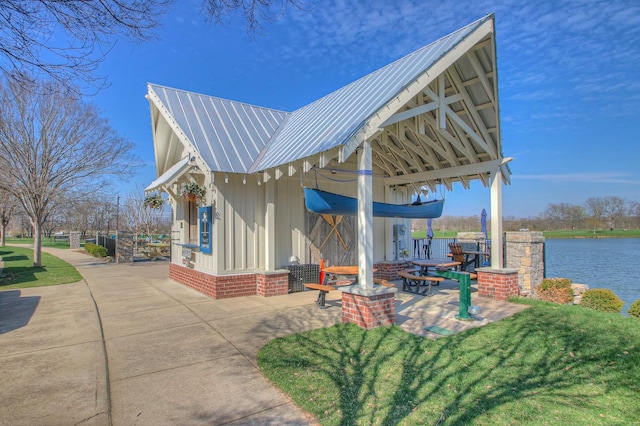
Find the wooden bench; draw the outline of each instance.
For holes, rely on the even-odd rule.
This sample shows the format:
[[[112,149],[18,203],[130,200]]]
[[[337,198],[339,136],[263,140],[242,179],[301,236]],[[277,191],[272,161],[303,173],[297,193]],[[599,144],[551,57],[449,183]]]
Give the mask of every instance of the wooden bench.
[[[337,285],[331,285],[311,283],[305,283],[304,287],[310,290],[318,290],[319,292],[318,297],[316,301],[317,306],[322,309],[326,309],[325,300],[326,302],[326,294],[331,291],[336,289]],[[393,283],[389,283],[386,279],[374,279],[374,283],[387,287],[395,287]],[[349,283],[342,285],[351,285]]]
[[[326,309],[325,301],[327,293],[331,291],[336,289],[336,287],[327,285],[312,283],[304,283],[304,287],[311,290],[318,290],[319,292],[318,297],[316,301],[316,305],[321,309]]]
[[[397,273],[403,280],[403,290],[412,293],[429,297],[432,293],[431,288],[434,283],[437,285],[445,279],[443,277],[416,275],[415,270],[402,270]],[[420,289],[426,284],[429,285],[421,291]]]

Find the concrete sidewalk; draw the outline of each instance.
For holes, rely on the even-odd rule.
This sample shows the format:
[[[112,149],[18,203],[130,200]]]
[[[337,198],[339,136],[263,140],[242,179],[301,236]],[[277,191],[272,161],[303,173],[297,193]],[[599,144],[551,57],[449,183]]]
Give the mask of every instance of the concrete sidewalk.
[[[334,324],[341,321],[341,311],[337,309],[318,310],[314,305],[315,291],[268,298],[259,297],[213,300],[168,279],[168,262],[144,262],[120,265],[104,263],[86,255],[68,250],[45,249],[76,266],[86,281],[67,285],[4,291],[0,292],[0,377],[3,385],[0,389],[0,424],[23,425],[102,425],[275,424],[304,425],[312,423],[288,398],[265,380],[256,366],[256,354],[262,346],[275,337]]]
[[[265,380],[256,365],[256,355],[260,348],[273,338],[341,322],[340,292],[330,292],[327,299],[328,309],[322,311],[315,306],[316,292],[305,292],[267,298],[257,296],[214,300],[168,279],[168,262],[142,262],[131,264],[110,264],[71,250],[45,250],[76,266],[84,278],[83,282],[68,285],[4,291],[0,292],[0,375],[3,385],[0,389],[0,424],[23,425],[167,425],[212,424],[304,425],[314,423],[284,395]],[[423,327],[437,325],[457,332],[508,316],[524,307],[517,305],[472,299],[472,303],[483,305],[485,320],[468,323],[455,320],[457,287],[453,281],[434,288],[435,296],[428,298],[399,292],[396,303],[398,324],[408,331],[433,338]]]

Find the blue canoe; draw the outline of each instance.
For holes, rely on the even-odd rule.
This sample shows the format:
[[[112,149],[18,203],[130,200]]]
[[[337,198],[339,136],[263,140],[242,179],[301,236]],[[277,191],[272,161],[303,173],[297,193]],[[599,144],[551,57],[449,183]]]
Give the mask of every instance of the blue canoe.
[[[312,188],[304,188],[305,206],[311,212],[319,214],[344,215],[356,215],[358,202],[357,198],[353,198]],[[412,218],[412,219],[431,218],[437,218],[442,215],[444,200],[433,200],[417,204],[409,204],[399,205],[377,202],[373,202],[373,217],[379,217]]]

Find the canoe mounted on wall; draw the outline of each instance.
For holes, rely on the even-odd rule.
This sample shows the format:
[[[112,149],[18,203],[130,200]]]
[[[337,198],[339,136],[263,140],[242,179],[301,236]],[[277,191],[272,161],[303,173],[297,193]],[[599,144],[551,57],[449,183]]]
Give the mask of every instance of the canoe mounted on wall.
[[[312,188],[304,188],[305,206],[311,212],[319,214],[344,215],[356,215],[358,202],[357,198],[349,197]],[[404,218],[418,219],[427,218],[437,218],[442,215],[444,200],[434,200],[424,202],[421,204],[406,204],[400,205],[377,202],[373,202],[373,217],[379,217]]]

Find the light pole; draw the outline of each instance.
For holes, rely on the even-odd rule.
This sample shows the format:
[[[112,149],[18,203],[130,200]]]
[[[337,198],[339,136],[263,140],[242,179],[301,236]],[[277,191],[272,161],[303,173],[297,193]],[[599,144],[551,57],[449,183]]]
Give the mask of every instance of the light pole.
[[[117,198],[116,215],[116,238],[118,232],[117,232],[119,228],[119,203],[120,197],[118,194]]]

